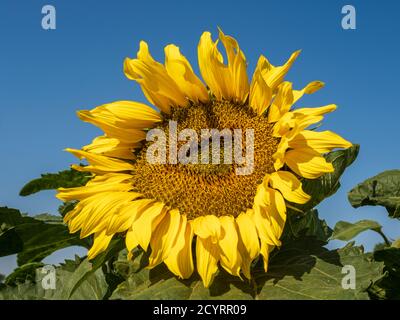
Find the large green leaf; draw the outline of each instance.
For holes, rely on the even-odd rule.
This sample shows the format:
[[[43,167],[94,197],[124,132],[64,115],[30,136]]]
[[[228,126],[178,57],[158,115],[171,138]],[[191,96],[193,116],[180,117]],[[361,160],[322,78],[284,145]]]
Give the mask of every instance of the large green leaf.
[[[370,205],[376,206],[377,205],[384,206],[387,210],[391,218],[400,218],[400,170],[389,170],[391,171],[386,171],[366,180],[358,185],[348,193],[348,198],[352,206],[356,208],[361,206]]]
[[[86,276],[84,281],[81,281],[80,285],[76,288],[75,287],[82,277],[82,275],[92,270],[92,264],[86,260],[77,259],[74,261],[68,261],[55,269],[55,288],[43,288],[42,281],[48,275],[47,271],[42,273],[40,268],[36,269],[36,276],[34,280],[30,280],[14,285],[2,285],[0,288],[0,299],[11,300],[74,300],[100,300],[104,298],[108,289],[104,274],[101,269],[97,269]]]
[[[28,282],[20,283],[15,286],[11,286],[1,285],[0,283],[0,300],[39,300],[43,299],[39,296],[38,296],[35,283],[34,283],[30,281],[26,281]]]
[[[71,299],[74,297],[75,291],[79,290],[80,286],[86,283],[87,279],[91,277],[99,271],[102,267],[106,266],[107,262],[114,259],[122,249],[124,246],[124,242],[122,238],[116,238],[112,239],[106,250],[98,255],[97,257],[90,262],[87,259],[82,262],[72,275],[69,281],[68,286],[63,287],[63,292],[60,298],[63,299]]]
[[[381,225],[375,221],[371,220],[360,220],[360,221],[353,223],[342,221],[337,222],[334,228],[333,233],[331,239],[335,239],[344,241],[348,241],[352,239],[364,231],[371,230],[376,232],[381,233]]]
[[[29,182],[21,189],[20,194],[22,196],[27,196],[38,192],[44,190],[49,190],[56,189],[62,187],[68,188],[81,186],[86,184],[86,182],[90,179],[90,175],[86,172],[81,172],[73,169],[69,169],[56,173],[42,174],[41,178],[35,179]]]
[[[332,233],[332,231],[329,227],[324,220],[319,219],[318,210],[314,209],[309,211],[305,214],[300,215],[293,212],[288,215],[282,239],[283,242],[294,240],[305,236],[312,237],[320,241],[327,242]]]
[[[221,270],[214,280],[212,287],[206,290],[197,275],[187,280],[181,280],[171,274],[165,265],[160,265],[151,270],[145,268],[146,259],[137,258],[141,261],[132,264],[133,269],[138,269],[137,271],[130,274],[125,281],[118,285],[117,289],[113,293],[110,298],[111,299],[147,300],[152,299],[173,300],[178,299],[182,300],[193,299],[233,299],[238,300],[247,299],[252,299],[252,290],[250,286],[236,277],[231,276]]]
[[[270,265],[268,273],[258,273],[256,277],[259,288],[259,292],[257,296],[260,299],[321,299],[325,300],[338,299],[343,300],[364,299],[368,299],[368,295],[366,291],[373,281],[381,275],[383,267],[381,263],[373,262],[363,252],[362,247],[355,247],[351,244],[341,249],[330,251],[320,246],[317,242],[304,239],[283,248],[273,259]],[[350,266],[354,267],[355,272],[355,289],[344,289],[342,286],[342,280],[346,274],[342,273],[344,266]]]
[[[1,229],[1,226],[0,229],[0,257],[5,256],[11,255],[19,252],[23,250],[23,241],[22,241],[14,227],[9,227],[6,229]]]
[[[325,155],[326,160],[332,163],[335,172],[325,174],[319,178],[310,180],[306,178],[302,180],[303,189],[307,194],[312,195],[312,199],[304,205],[296,205],[297,208],[305,212],[314,208],[322,201],[326,198],[336,193],[340,186],[340,179],[346,168],[352,164],[357,157],[359,150],[359,145],[354,145],[347,149],[334,151]]]
[[[79,239],[79,234],[70,234],[68,228],[61,221],[58,217],[54,217],[49,215],[42,215],[37,219],[33,217],[23,216],[18,210],[5,207],[0,207],[0,224],[3,228],[0,232],[0,256],[8,255],[18,253],[17,260],[19,266],[32,262],[40,262],[43,258],[60,249],[74,245],[88,247],[88,240]],[[43,219],[48,222],[42,221]]]
[[[5,284],[10,285],[14,285],[18,283],[22,283],[28,281],[35,281],[36,274],[36,270],[44,265],[43,263],[39,262],[31,262],[33,263],[28,263],[16,268],[11,274],[9,274],[5,280]]]
[[[101,269],[94,270],[92,264],[85,258],[74,271],[68,271],[63,268],[57,269],[57,278],[56,287],[60,289],[56,289],[53,295],[47,297],[48,299],[67,300],[99,300],[103,299],[107,291],[107,284],[103,273]]]
[[[395,299],[400,300],[400,249],[392,247],[393,248],[386,248],[374,251],[374,259],[377,261],[382,261],[385,265],[384,271],[385,271],[384,275],[378,280],[369,288],[369,292],[372,298],[377,299]]]
[[[119,285],[112,295],[111,299],[247,299],[368,299],[367,289],[373,281],[379,277],[383,267],[382,263],[372,262],[363,252],[361,248],[350,245],[342,249],[330,251],[322,247],[320,242],[312,238],[294,241],[273,252],[271,256],[268,273],[263,272],[261,266],[256,266],[253,276],[253,282],[242,281],[237,277],[230,276],[224,271],[219,272],[210,288],[206,290],[196,274],[187,280],[179,280],[170,273],[163,264],[151,270],[144,268],[145,264],[135,272],[131,273],[127,279]],[[353,265],[356,271],[356,289],[343,289],[341,284],[344,276],[341,269],[345,265]]]

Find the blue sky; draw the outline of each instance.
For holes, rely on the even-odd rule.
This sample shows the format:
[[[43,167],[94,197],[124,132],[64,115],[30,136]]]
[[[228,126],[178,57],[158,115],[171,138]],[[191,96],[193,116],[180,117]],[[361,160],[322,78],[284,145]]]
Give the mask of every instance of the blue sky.
[[[201,33],[208,29],[216,37],[218,25],[226,33],[236,37],[249,62],[249,74],[253,70],[259,55],[264,53],[274,65],[283,63],[294,50],[303,50],[287,78],[299,89],[312,80],[323,80],[327,86],[317,93],[302,100],[298,106],[318,106],[336,102],[338,110],[326,118],[322,128],[335,131],[355,143],[361,144],[360,155],[356,162],[343,176],[342,187],[338,193],[319,206],[320,214],[333,227],[338,220],[376,219],[384,226],[384,232],[392,238],[400,236],[400,223],[389,219],[383,208],[367,208],[353,209],[348,203],[346,193],[359,182],[384,170],[400,168],[398,85],[398,75],[400,71],[398,34],[400,30],[400,1],[314,1],[310,0],[296,1],[168,1],[41,1],[3,0],[0,4],[0,130],[1,134],[0,181],[0,204],[17,208],[32,215],[44,212],[56,213],[59,202],[51,191],[24,198],[18,196],[19,189],[28,181],[46,172],[56,172],[69,166],[76,159],[62,150],[67,147],[79,147],[88,143],[99,131],[92,126],[81,122],[75,115],[76,110],[89,109],[101,104],[117,100],[145,100],[138,86],[123,75],[122,64],[124,58],[136,56],[139,40],[146,40],[154,57],[163,61],[163,47],[171,42],[178,45],[197,71],[196,47]],[[41,8],[46,4],[54,5],[57,13],[57,30],[46,30],[41,29]],[[346,4],[355,5],[357,16],[357,30],[343,30],[341,26],[341,8]],[[370,231],[357,238],[357,242],[369,249],[381,238]],[[14,266],[15,257],[0,258],[0,273],[8,273]],[[46,261],[53,262],[73,253],[70,249],[55,254]],[[331,245],[343,245],[338,242]]]

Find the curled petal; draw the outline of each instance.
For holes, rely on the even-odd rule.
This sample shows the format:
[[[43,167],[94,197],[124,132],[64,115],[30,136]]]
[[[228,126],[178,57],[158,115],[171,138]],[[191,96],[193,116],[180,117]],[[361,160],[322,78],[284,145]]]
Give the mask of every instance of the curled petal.
[[[176,83],[184,94],[191,100],[196,102],[200,101],[204,103],[208,101],[209,98],[208,93],[206,88],[199,78],[195,75],[191,66],[187,59],[181,54],[179,48],[174,45],[169,45],[165,47],[165,63],[166,69],[170,77],[174,79]]]
[[[303,191],[301,182],[297,178],[296,176],[291,173],[287,171],[279,171],[271,174],[270,177],[270,184],[272,188],[279,190],[282,194],[284,198],[291,202],[302,204],[308,202],[311,197]]]
[[[163,65],[155,61],[150,54],[147,43],[141,40],[140,44],[140,48],[137,55],[137,59],[132,59],[126,58],[124,62],[124,73],[129,79],[137,81],[141,85],[142,89],[148,100],[163,111],[167,113],[169,112],[171,106],[186,106],[188,102],[183,93],[175,82],[169,75]]]
[[[285,162],[289,167],[292,170],[299,175],[305,178],[310,179],[315,179],[321,176],[326,173],[330,173],[334,171],[333,165],[327,162],[325,158],[323,157],[317,152],[310,148],[302,148],[288,151],[285,155]]]

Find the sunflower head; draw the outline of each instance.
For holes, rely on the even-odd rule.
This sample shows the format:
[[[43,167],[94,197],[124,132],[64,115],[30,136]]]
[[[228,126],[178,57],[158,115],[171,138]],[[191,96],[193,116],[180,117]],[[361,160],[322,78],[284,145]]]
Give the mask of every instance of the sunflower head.
[[[115,234],[124,234],[129,258],[133,249],[138,246],[150,251],[149,268],[164,262],[177,277],[189,278],[196,268],[206,287],[211,284],[219,265],[232,275],[250,277],[250,263],[261,254],[267,271],[269,252],[281,244],[280,240],[286,219],[287,204],[305,204],[311,197],[302,190],[302,179],[314,179],[334,170],[332,164],[326,161],[323,154],[335,148],[348,148],[352,144],[330,131],[317,132],[309,127],[321,121],[324,115],[336,109],[335,105],[312,108],[293,108],[297,101],[305,94],[311,94],[324,86],[321,81],[313,81],[301,90],[293,89],[292,83],[284,80],[287,73],[300,52],[295,51],[283,65],[275,66],[261,55],[250,81],[248,77],[246,58],[235,39],[219,30],[219,40],[225,49],[227,60],[225,61],[210,33],[204,31],[198,46],[198,61],[203,82],[194,72],[189,62],[175,45],[165,46],[165,64],[155,61],[150,54],[147,43],[142,41],[136,58],[124,60],[124,70],[126,77],[139,83],[148,101],[157,109],[138,102],[118,101],[103,105],[89,111],[78,111],[78,117],[103,129],[104,134],[82,149],[67,149],[79,158],[86,158],[88,166],[72,166],[78,170],[92,172],[92,178],[85,186],[76,188],[60,188],[57,197],[63,201],[78,200],[77,206],[63,218],[72,232],[80,231],[82,238],[94,234],[94,243],[88,254],[89,260],[104,251]],[[195,252],[191,251],[195,240]]]

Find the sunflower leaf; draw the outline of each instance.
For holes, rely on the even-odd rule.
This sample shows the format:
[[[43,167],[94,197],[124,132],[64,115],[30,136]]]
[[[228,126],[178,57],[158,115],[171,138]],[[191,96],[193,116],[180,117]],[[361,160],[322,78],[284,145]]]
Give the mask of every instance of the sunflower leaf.
[[[366,180],[358,185],[349,192],[348,198],[352,206],[356,208],[361,206],[370,205],[374,206],[379,205],[385,207],[391,218],[396,218],[400,219],[400,170],[390,170],[381,173],[373,177]]]
[[[0,300],[43,300],[43,298],[37,295],[36,287],[37,288],[35,283],[31,281],[27,281],[23,283],[19,283],[15,286],[11,286],[0,284]]]
[[[334,228],[333,233],[331,239],[335,239],[344,241],[348,241],[352,239],[361,233],[365,231],[370,230],[380,233],[382,228],[380,224],[375,221],[371,220],[360,220],[360,221],[353,223],[342,221],[337,222]]]
[[[18,283],[22,283],[28,281],[34,281],[35,279],[36,273],[36,269],[37,269],[43,266],[44,264],[40,262],[31,262],[33,263],[28,263],[16,268],[12,273],[7,276],[5,280],[5,284],[10,285],[14,285]]]
[[[374,280],[379,278],[382,273],[383,266],[382,262],[374,262],[363,252],[362,248],[349,245],[342,249],[330,251],[322,247],[323,242],[316,241],[314,237],[307,237],[286,244],[279,250],[275,250],[270,258],[269,270],[266,274],[260,266],[255,267],[252,281],[243,281],[222,271],[218,273],[209,289],[204,288],[196,273],[188,280],[180,280],[171,274],[164,265],[160,265],[151,270],[145,268],[130,274],[126,281],[122,282],[112,294],[111,299],[145,300],[150,299],[223,299],[227,300],[250,299],[368,299],[367,289]],[[355,272],[355,289],[343,289],[342,280],[347,275],[341,272],[344,265],[353,265]]]
[[[288,214],[282,239],[283,243],[284,242],[297,239],[305,236],[309,237],[313,237],[317,240],[327,242],[330,237],[332,233],[332,230],[327,224],[324,220],[319,219],[318,210],[314,209],[305,214],[301,215],[294,213]]]
[[[90,175],[86,172],[81,172],[73,169],[69,169],[55,173],[42,174],[40,178],[35,179],[29,182],[21,189],[20,194],[22,196],[27,196],[38,192],[44,190],[50,190],[57,189],[61,187],[68,188],[81,186],[86,184],[86,182],[90,179]]]
[[[374,283],[368,290],[370,294],[371,298],[378,299],[400,299],[400,249],[392,247],[393,248],[386,248],[374,251],[374,260],[383,262],[385,266],[384,273],[381,278],[374,282]]]
[[[93,299],[103,299],[107,291],[107,284],[103,273],[101,269],[92,267],[94,266],[86,259],[79,264],[75,270],[71,272],[66,270],[63,268],[57,270],[57,279],[59,283],[55,285],[61,289],[56,291],[52,299],[68,300]]]
[[[65,263],[58,267],[53,266],[55,279],[54,288],[44,288],[42,281],[46,282],[45,277],[50,275],[49,271],[43,272],[41,268],[35,268],[34,275],[24,282],[18,282],[13,285],[0,285],[0,299],[7,300],[99,300],[104,299],[108,289],[104,274],[101,269],[97,269],[88,276],[81,283],[73,292],[71,290],[79,280],[82,274],[87,273],[93,266],[86,260],[78,259],[74,261],[68,259]]]
[[[0,256],[4,256],[17,253],[17,261],[19,266],[32,262],[39,262],[47,256],[56,251],[63,248],[75,245],[87,247],[88,245],[87,241],[80,239],[77,234],[70,234],[68,228],[56,217],[48,215],[40,215],[38,219],[28,216],[23,216],[18,210],[5,207],[0,207]]]
[[[271,258],[268,273],[260,271],[255,275],[258,286],[258,292],[257,297],[260,299],[318,299],[338,299],[342,300],[353,299],[369,299],[367,290],[373,281],[380,277],[383,267],[382,263],[378,262],[372,262],[368,255],[364,253],[362,247],[354,247],[351,243],[342,249],[330,251],[322,247],[314,239],[304,239],[301,241],[295,241],[283,247]],[[355,288],[345,289],[342,285],[346,273],[342,267],[349,266],[354,270],[355,274],[354,282]]]
[[[83,261],[74,274],[74,282],[70,282],[68,287],[63,291],[62,299],[70,299],[82,284],[85,283],[86,279],[90,277],[100,269],[107,262],[114,259],[122,249],[124,245],[124,241],[120,238],[112,239],[106,250],[98,255],[97,257],[90,262],[86,259]]]

